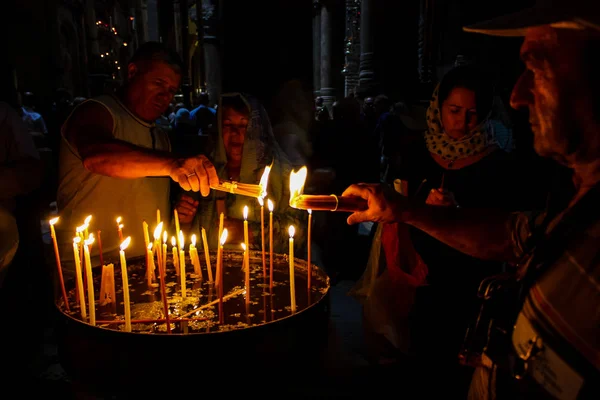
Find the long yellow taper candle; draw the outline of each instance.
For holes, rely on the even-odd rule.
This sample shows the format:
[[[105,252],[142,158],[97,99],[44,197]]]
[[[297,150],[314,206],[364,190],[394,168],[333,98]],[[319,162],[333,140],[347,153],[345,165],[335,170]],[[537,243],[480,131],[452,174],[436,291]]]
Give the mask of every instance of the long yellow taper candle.
[[[262,197],[260,197],[257,199],[260,205],[261,209],[261,242],[262,254],[263,274],[263,278],[266,279],[266,263],[265,242],[264,221],[264,201]]]
[[[95,240],[91,238],[83,242],[84,249],[85,265],[87,285],[88,296],[89,318],[90,324],[95,326],[96,322],[95,315],[95,301],[93,280],[92,267],[90,256],[89,247]]]
[[[179,275],[180,271],[179,262],[179,257],[177,247],[177,241],[174,235],[171,239],[172,249],[172,253],[173,263],[176,271],[176,275]]]
[[[213,277],[210,260],[210,254],[208,246],[207,239],[206,231],[204,227],[202,227],[201,232],[203,243],[205,257],[209,282],[212,283],[213,281]]]
[[[181,288],[182,298],[186,298],[186,282],[185,259],[185,249],[183,232],[179,230],[179,241],[180,245],[179,252],[180,276],[180,282]]]
[[[269,241],[270,263],[270,290],[272,294],[273,287],[273,211],[274,205],[272,201],[268,198],[269,218]]]
[[[128,276],[125,253],[124,251],[128,246],[131,240],[131,237],[127,237],[120,245],[120,258],[122,277],[122,285],[124,300],[125,327],[125,331],[131,332],[131,320],[130,301],[128,280]]]
[[[243,225],[244,231],[244,237],[245,249],[244,253],[245,273],[245,281],[246,293],[245,300],[247,306],[250,302],[250,277],[249,254],[249,241],[248,222],[247,217],[248,219],[248,206],[244,206],[243,213],[244,221]]]
[[[312,220],[312,210],[310,209],[306,211],[308,211],[308,223],[307,246],[307,287],[310,292],[311,286],[312,267],[311,264],[311,242]]]
[[[81,242],[81,238],[77,235],[73,240],[73,248],[75,264],[76,274],[76,280],[78,295],[80,306],[80,310],[82,318],[83,319],[87,318],[87,313],[85,305],[85,297],[83,281],[82,274],[81,262],[79,244]]]
[[[289,270],[290,276],[289,280],[290,284],[291,309],[293,314],[296,310],[295,284],[294,259],[294,241],[293,237],[295,233],[295,229],[292,224],[289,228]]]
[[[175,225],[175,232],[177,236],[180,231],[180,223],[177,210],[175,207],[174,211]],[[182,244],[180,241],[178,244],[179,249],[180,248],[182,248]],[[179,237],[176,238],[179,239]]]
[[[191,238],[191,242],[189,246],[190,259],[191,259],[194,269],[194,274],[198,276],[202,281],[203,277],[203,276],[200,263],[196,246],[196,235],[192,234]]]
[[[155,274],[155,269],[156,269],[154,261],[154,257],[152,249],[153,243],[149,243],[147,247],[147,258],[148,262],[147,267],[147,281],[148,285],[151,285],[154,280],[156,279]]]
[[[223,298],[223,264],[222,259],[223,251],[223,247],[227,239],[228,230],[225,227],[220,238],[218,250],[217,255],[217,281],[219,301],[219,323],[222,324],[224,323]]]
[[[59,278],[59,282],[61,289],[63,299],[67,312],[70,312],[70,308],[66,291],[60,258],[59,252],[55,230],[54,225],[59,221],[59,216],[50,220],[49,221],[51,236],[53,243],[54,250],[57,268],[57,273]]]

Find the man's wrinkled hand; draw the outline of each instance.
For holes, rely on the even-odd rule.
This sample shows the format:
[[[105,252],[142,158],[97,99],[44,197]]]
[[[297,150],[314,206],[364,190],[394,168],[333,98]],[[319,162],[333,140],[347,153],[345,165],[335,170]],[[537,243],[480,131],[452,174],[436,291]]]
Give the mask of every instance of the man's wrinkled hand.
[[[199,202],[188,195],[182,194],[176,206],[180,223],[183,225],[187,225],[191,224],[197,212]]]
[[[204,198],[209,195],[211,185],[217,186],[219,181],[215,167],[206,156],[201,155],[183,159],[176,159],[173,163],[169,176],[185,190],[188,191],[200,192]]]
[[[347,221],[350,225],[362,222],[369,221],[383,223],[399,222],[401,219],[401,213],[408,205],[408,200],[404,197],[386,185],[378,184],[370,184],[360,183],[349,186],[341,196],[356,196],[367,200],[368,206],[367,210],[355,212],[348,217]]]

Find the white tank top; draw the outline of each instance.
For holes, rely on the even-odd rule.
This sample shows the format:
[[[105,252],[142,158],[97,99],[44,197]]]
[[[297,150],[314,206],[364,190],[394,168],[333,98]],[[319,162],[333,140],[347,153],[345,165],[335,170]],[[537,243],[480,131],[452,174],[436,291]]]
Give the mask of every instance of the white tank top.
[[[94,234],[96,240],[91,249],[92,262],[94,266],[99,265],[99,251],[97,230],[101,230],[101,239],[104,263],[119,262],[119,238],[116,219],[121,216],[123,226],[123,237],[131,236],[131,243],[125,252],[127,258],[146,254],[143,229],[143,221],[147,221],[151,241],[157,222],[157,208],[165,226],[169,226],[170,209],[169,200],[170,177],[152,177],[132,179],[113,178],[93,173],[85,168],[77,151],[64,137],[64,131],[71,116],[63,123],[59,163],[59,179],[57,202],[60,219],[55,226],[61,259],[65,273],[74,272],[73,239],[76,235],[76,227],[82,225],[87,215],[92,215],[89,232]],[[170,144],[167,134],[155,127],[154,123],[148,123],[138,118],[115,97],[111,95],[104,95],[89,100],[103,105],[110,113],[113,119],[113,134],[115,138],[149,149],[170,151]]]

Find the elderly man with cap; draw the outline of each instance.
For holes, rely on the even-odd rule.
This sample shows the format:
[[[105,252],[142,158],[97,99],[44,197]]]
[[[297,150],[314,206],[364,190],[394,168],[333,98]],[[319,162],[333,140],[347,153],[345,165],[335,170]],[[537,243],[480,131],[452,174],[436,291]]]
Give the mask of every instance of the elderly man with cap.
[[[520,213],[500,213],[493,210],[471,209],[416,205],[382,185],[358,184],[349,187],[343,195],[360,196],[368,201],[368,210],[349,215],[348,224],[366,221],[407,223],[472,256],[510,261],[515,267],[513,279],[489,281],[486,294],[500,312],[483,321],[484,341],[483,354],[477,360],[469,396],[474,399],[501,398],[542,398],[575,399],[599,398],[600,370],[600,161],[600,58],[600,2],[579,0],[537,1],[533,8],[467,27],[465,31],[501,36],[524,36],[520,54],[526,68],[515,84],[511,97],[512,107],[527,109],[534,138],[534,148],[539,155],[554,159],[571,171],[571,179],[561,190],[561,194],[572,193],[564,202],[549,200],[549,207],[542,212]],[[460,266],[447,266],[460,273]]]
[[[182,158],[172,154],[167,134],[154,126],[157,118],[165,112],[177,91],[181,81],[182,61],[176,53],[158,42],[147,42],[139,47],[128,64],[126,84],[114,95],[104,95],[87,100],[77,107],[62,126],[62,138],[59,165],[59,185],[57,199],[60,219],[56,226],[58,240],[62,248],[61,257],[65,259],[64,266],[73,260],[72,242],[76,227],[82,225],[87,215],[92,215],[90,232],[102,231],[102,246],[108,260],[118,252],[120,243],[116,219],[121,216],[125,236],[132,235],[132,240],[126,255],[131,257],[144,255],[146,251],[142,227],[143,220],[147,221],[151,231],[156,224],[158,211],[167,224],[172,211],[169,203],[171,179],[185,190],[200,191],[204,197],[209,194],[211,184],[217,184],[218,178],[214,166],[204,155]],[[92,256],[97,260],[99,245],[92,246]]]

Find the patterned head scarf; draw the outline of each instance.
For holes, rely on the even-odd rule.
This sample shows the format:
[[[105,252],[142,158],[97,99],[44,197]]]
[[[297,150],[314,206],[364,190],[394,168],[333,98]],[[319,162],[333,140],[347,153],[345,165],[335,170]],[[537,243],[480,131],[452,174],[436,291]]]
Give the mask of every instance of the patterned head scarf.
[[[439,89],[443,81],[436,86],[434,91],[428,108],[426,114],[428,129],[425,133],[425,138],[427,149],[432,153],[436,154],[446,161],[453,161],[475,155],[483,152],[492,146],[497,145],[490,118],[491,112],[482,119],[478,125],[462,138],[456,139],[449,136],[445,131],[443,127],[441,115],[441,105],[439,102]]]

